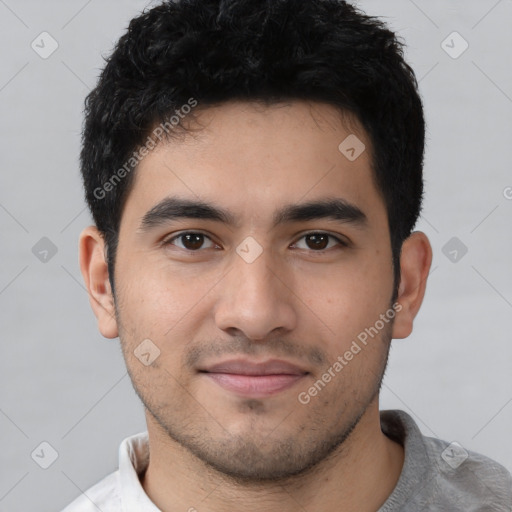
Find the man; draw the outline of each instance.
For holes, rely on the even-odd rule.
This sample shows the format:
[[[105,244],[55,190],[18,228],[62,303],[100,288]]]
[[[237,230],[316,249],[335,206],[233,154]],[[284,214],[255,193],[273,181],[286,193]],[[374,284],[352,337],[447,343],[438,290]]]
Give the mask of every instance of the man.
[[[503,467],[485,457],[440,440],[424,437],[411,417],[402,411],[379,411],[379,393],[392,338],[407,338],[423,299],[433,251],[424,233],[412,232],[421,208],[424,119],[415,78],[392,31],[342,0],[274,0],[179,0],[161,4],[133,20],[106,64],[98,84],[87,99],[81,163],[87,199],[96,225],[85,229],[80,238],[80,265],[101,333],[108,338],[119,337],[131,381],[145,408],[148,432],[122,441],[119,469],[77,499],[65,511],[220,511],[227,510],[272,511],[511,511],[512,478]]]

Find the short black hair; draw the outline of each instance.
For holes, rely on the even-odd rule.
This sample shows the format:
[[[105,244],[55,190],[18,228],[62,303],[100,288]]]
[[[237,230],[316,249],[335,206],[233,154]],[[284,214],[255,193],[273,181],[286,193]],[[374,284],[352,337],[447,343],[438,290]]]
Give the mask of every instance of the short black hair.
[[[425,132],[423,110],[414,73],[403,57],[403,43],[380,19],[368,16],[344,0],[167,0],[133,19],[107,59],[96,86],[86,98],[84,127],[82,136],[81,167],[87,201],[97,228],[105,239],[110,282],[114,290],[114,266],[121,215],[141,154],[137,152],[150,140],[152,131],[160,123],[166,126],[166,139],[185,127],[179,120],[194,102],[202,108],[234,100],[263,102],[269,104],[297,100],[315,101],[329,104],[356,117],[371,139],[373,177],[386,205],[390,232],[396,293],[400,275],[399,259],[403,241],[410,235],[420,213],[423,193],[422,175]]]

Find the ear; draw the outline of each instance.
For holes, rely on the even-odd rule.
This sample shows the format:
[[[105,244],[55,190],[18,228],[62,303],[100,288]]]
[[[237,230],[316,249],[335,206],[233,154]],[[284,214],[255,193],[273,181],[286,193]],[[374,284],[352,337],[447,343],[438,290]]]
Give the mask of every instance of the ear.
[[[401,276],[400,281],[397,302],[399,305],[396,309],[397,313],[394,321],[392,338],[406,338],[411,334],[413,327],[413,321],[421,306],[425,292],[427,280],[432,260],[432,250],[427,236],[421,232],[414,232],[403,243],[401,252],[400,261]]]
[[[90,303],[94,313],[98,321],[98,327],[102,335],[107,338],[114,338],[118,336],[118,332],[117,323],[115,315],[115,308],[114,299],[109,281],[108,268],[105,256],[106,253],[104,239],[102,235],[94,225],[84,229],[79,238],[79,259],[81,271],[89,296]]]

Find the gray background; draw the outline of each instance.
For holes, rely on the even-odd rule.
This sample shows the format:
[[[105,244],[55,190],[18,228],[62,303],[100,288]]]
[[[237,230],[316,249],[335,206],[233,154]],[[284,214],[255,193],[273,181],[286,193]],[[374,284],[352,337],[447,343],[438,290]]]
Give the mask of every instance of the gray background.
[[[94,85],[103,59],[134,15],[148,5],[146,1],[80,0],[0,0],[0,43],[2,59],[0,74],[0,227],[0,303],[2,334],[0,425],[2,440],[0,491],[0,511],[56,511],[116,467],[118,444],[124,437],[145,429],[142,409],[127,377],[117,340],[107,341],[99,335],[77,265],[77,237],[90,220],[83,200],[78,168],[79,139],[84,96]],[[512,187],[512,70],[510,52],[512,45],[512,1],[364,0],[357,4],[371,14],[383,16],[408,44],[407,55],[419,78],[428,124],[428,144],[425,169],[426,199],[423,217],[417,227],[428,234],[434,249],[434,260],[425,301],[410,338],[393,342],[389,368],[384,383],[381,408],[402,408],[414,416],[425,434],[460,443],[463,447],[484,453],[512,470],[512,349],[510,331],[512,315]],[[30,47],[43,30],[49,32],[60,47],[45,60]],[[44,440],[58,452],[57,460],[45,471],[30,456]],[[52,241],[58,251],[41,262],[31,250],[44,236]],[[455,30],[469,43],[469,49],[455,59],[464,42],[456,36],[445,39]],[[51,450],[45,448],[44,456],[34,457],[39,463],[50,462]],[[459,247],[447,245],[454,236]],[[462,257],[461,244],[468,248]]]

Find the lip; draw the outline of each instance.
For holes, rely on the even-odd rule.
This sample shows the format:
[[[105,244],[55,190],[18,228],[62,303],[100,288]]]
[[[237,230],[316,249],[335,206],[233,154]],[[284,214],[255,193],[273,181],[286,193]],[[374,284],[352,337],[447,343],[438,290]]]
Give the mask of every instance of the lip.
[[[244,359],[233,359],[224,361],[218,363],[201,369],[200,371],[211,373],[223,373],[243,375],[250,375],[257,376],[282,374],[291,375],[301,375],[309,373],[298,366],[283,360],[273,359],[262,362],[251,361]]]
[[[200,370],[201,374],[212,380],[218,385],[226,390],[245,397],[260,398],[277,394],[291,387],[304,378],[309,372],[289,362],[275,359],[262,362],[255,362],[242,359],[235,359],[217,363]]]

